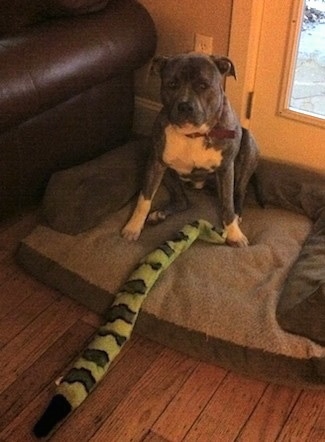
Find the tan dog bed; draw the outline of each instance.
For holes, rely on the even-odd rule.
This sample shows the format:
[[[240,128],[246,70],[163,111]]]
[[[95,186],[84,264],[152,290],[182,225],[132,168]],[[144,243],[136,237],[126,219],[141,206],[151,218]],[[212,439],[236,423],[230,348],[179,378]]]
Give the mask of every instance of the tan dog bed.
[[[246,204],[242,228],[250,242],[250,247],[239,249],[197,241],[171,265],[158,281],[145,301],[136,326],[137,331],[147,337],[196,357],[251,376],[286,384],[319,388],[325,388],[325,177],[309,172],[268,161],[262,161],[258,173],[265,198],[269,205],[263,209],[251,203]],[[189,191],[191,209],[175,216],[158,226],[147,226],[138,242],[129,244],[118,234],[130,214],[134,201],[110,214],[97,226],[75,235],[59,232],[46,225],[39,225],[21,244],[18,254],[19,261],[36,277],[72,297],[97,312],[104,314],[113,297],[142,257],[174,234],[188,222],[202,217],[213,223],[217,220],[215,198],[205,191]],[[110,188],[102,188],[102,198],[109,198]],[[82,175],[90,167],[86,163]],[[137,172],[142,173],[142,161]],[[121,151],[125,159],[125,145]]]

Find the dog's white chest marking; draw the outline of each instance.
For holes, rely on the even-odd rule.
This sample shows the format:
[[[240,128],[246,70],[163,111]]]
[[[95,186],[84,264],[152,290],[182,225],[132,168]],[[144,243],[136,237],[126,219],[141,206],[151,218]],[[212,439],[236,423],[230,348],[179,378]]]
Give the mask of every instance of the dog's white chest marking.
[[[182,175],[190,174],[195,169],[204,169],[212,173],[216,168],[220,166],[222,159],[222,151],[214,148],[207,148],[205,144],[205,137],[190,138],[181,133],[177,132],[170,124],[165,130],[166,138],[166,143],[163,155],[163,160],[166,165]]]

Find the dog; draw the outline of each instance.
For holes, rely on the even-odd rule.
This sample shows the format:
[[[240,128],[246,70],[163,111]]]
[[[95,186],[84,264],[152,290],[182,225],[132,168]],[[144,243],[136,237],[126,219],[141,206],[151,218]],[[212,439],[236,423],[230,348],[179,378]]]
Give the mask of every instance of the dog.
[[[154,124],[152,136],[153,148],[150,155],[143,185],[133,214],[122,230],[121,235],[129,241],[138,239],[146,221],[150,223],[158,223],[174,213],[188,208],[189,204],[181,181],[190,181],[195,188],[202,188],[208,179],[214,178],[223,222],[227,235],[227,241],[231,246],[242,247],[248,245],[248,240],[239,227],[242,213],[243,203],[248,183],[256,168],[258,160],[258,147],[251,133],[241,126],[238,119],[227,98],[223,86],[225,76],[232,76],[236,78],[234,63],[228,57],[209,56],[198,53],[189,53],[168,57],[155,57],[152,68],[161,76],[161,99],[163,107]],[[163,181],[170,194],[170,202],[164,207],[150,213],[152,202],[156,192]]]

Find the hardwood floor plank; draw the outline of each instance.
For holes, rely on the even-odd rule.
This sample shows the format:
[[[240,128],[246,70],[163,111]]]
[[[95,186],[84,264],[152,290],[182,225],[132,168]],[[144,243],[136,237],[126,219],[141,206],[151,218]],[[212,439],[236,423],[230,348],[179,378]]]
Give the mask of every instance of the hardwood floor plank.
[[[270,384],[267,388],[245,426],[236,440],[244,442],[248,441],[253,442],[271,442],[276,441],[278,436],[282,429],[284,424],[288,418],[299,396],[300,391],[285,387]]]
[[[64,334],[67,330],[84,313],[85,308],[75,304],[66,298],[62,298],[57,300],[52,304],[40,315],[5,346],[0,349],[0,368],[2,376],[0,378],[0,393],[12,383],[45,352],[47,348],[53,344],[58,338]]]
[[[325,440],[325,416],[323,415],[319,418],[318,418],[310,432],[310,433],[307,439],[307,442],[324,442]]]
[[[2,431],[34,398],[45,386],[49,384],[53,386],[55,378],[60,375],[63,369],[70,361],[74,359],[84,346],[86,341],[94,333],[95,328],[81,321],[77,321],[27,370],[12,384],[0,395],[0,408],[1,412],[0,423],[0,431]]]
[[[0,251],[0,287],[1,287],[15,274],[22,270],[21,269],[17,264],[12,257],[5,256],[5,254]]]
[[[23,273],[18,273],[14,275],[1,286],[0,307],[0,321],[6,316],[17,309],[19,305],[32,295],[37,292],[43,293],[45,298],[58,299],[59,295],[59,292],[47,288],[46,286],[27,275]]]
[[[229,372],[222,382],[210,401],[183,440],[187,442],[198,441],[202,442],[219,441],[225,442],[234,441],[264,392],[267,384],[243,377],[237,375],[233,373]]]
[[[35,442],[35,438],[32,434],[32,429],[36,422],[44,411],[54,393],[53,383],[50,383],[45,389],[40,392],[4,430],[0,434],[0,441],[4,440],[6,442],[15,442],[22,441],[26,442],[33,441]],[[68,418],[64,425],[68,426],[71,437],[67,438],[64,436],[58,436],[57,440],[61,442],[74,440],[80,442],[88,440],[88,433],[92,431],[91,427],[83,428],[83,432],[78,434],[79,428],[73,425],[73,418],[78,411]],[[126,355],[130,349],[132,349],[134,342],[130,341],[124,348],[125,351],[121,357],[116,359],[116,363],[113,365],[112,370],[122,362],[124,353]],[[85,415],[88,416],[88,414],[92,409],[92,397],[96,394],[97,390],[95,390],[87,400],[86,403],[86,410]],[[55,433],[54,435],[50,435],[42,440],[54,440]],[[71,365],[69,362],[69,365],[62,370],[61,373],[66,372]],[[105,409],[106,403],[100,403]],[[137,338],[134,339],[135,343],[137,342]],[[122,369],[125,368],[122,363]],[[83,418],[81,422],[85,422]],[[79,436],[75,437],[76,433]]]
[[[29,212],[12,218],[5,221],[0,224],[0,250],[3,256],[13,255],[14,254],[19,243],[22,239],[30,233],[37,224],[40,218],[39,214],[37,210],[30,210]]]
[[[34,210],[24,215],[20,215],[0,223],[0,286],[14,274],[22,270],[15,260],[15,253],[21,240],[29,234],[36,225],[39,219],[38,213]]]
[[[98,328],[105,322],[103,317],[91,311],[87,311],[85,314],[84,316],[83,314],[82,320],[90,325],[94,326],[94,327]]]
[[[303,391],[282,430],[277,440],[278,442],[300,441],[321,442],[325,441],[325,391]]]
[[[200,363],[175,396],[159,418],[151,428],[154,432],[172,441],[180,441],[183,439],[210,399],[227,373],[224,369],[208,364]]]
[[[45,389],[40,392],[21,412],[0,434],[0,442],[16,442],[20,441],[27,442],[35,442],[36,438],[32,435],[32,430],[37,420],[41,413],[41,410],[44,410],[48,403],[48,399],[53,392],[53,385],[48,385]],[[47,440],[46,438],[41,440]]]
[[[147,370],[152,366],[163,351],[163,347],[151,341],[138,337],[134,342],[135,336],[131,339],[132,346],[127,348],[125,347],[120,355],[120,359],[110,369],[103,380],[80,407],[71,415],[67,422],[62,425],[52,437],[50,442],[59,442],[66,441],[73,442],[88,441],[105,422],[114,411],[118,408],[120,403],[123,402],[130,392],[146,374]],[[107,437],[106,441],[110,440],[112,442],[117,439]]]
[[[55,302],[52,296],[44,296],[44,292],[37,291],[33,291],[27,299],[25,299],[8,312],[0,321],[0,348],[14,338],[18,334],[54,302]]]
[[[150,431],[143,437],[145,438],[141,439],[141,442],[172,442],[167,439],[159,435],[152,431]]]
[[[161,354],[152,364],[139,381],[131,388],[129,392],[103,424],[90,441],[94,442],[115,441],[130,441],[141,440],[145,435],[162,412],[193,371],[198,364],[198,362],[170,349],[164,348]]]

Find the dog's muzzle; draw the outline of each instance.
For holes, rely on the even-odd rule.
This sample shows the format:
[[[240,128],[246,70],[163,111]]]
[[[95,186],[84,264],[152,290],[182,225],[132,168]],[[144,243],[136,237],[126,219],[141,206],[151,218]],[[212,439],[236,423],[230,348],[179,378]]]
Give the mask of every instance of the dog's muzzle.
[[[179,114],[183,114],[187,116],[191,116],[192,115],[194,111],[194,107],[192,103],[184,101],[179,103],[178,103],[177,107],[178,111]]]
[[[175,124],[180,126],[189,123],[195,126],[201,126],[205,122],[205,118],[204,114],[200,108],[193,102],[189,101],[180,101],[175,103],[173,107],[169,117],[172,124]]]

